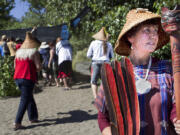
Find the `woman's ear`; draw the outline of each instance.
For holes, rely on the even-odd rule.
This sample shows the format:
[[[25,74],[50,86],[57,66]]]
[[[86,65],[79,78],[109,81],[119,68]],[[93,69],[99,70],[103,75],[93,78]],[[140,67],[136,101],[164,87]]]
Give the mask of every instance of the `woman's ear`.
[[[127,38],[127,39],[131,44],[132,45],[134,41],[134,37],[132,36],[128,37]]]

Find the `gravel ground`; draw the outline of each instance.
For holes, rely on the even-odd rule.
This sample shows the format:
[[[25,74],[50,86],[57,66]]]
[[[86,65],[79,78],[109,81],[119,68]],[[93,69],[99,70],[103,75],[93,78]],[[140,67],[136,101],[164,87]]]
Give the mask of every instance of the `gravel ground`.
[[[40,122],[35,124],[31,124],[28,119],[27,113],[25,113],[22,124],[27,127],[26,129],[15,131],[13,131],[13,125],[18,107],[20,98],[12,98],[0,99],[0,122],[1,120],[0,129],[0,135],[101,135],[98,127],[97,118],[97,111],[95,107],[91,103],[93,100],[92,92],[89,84],[87,80],[86,82],[79,82],[72,86],[73,89],[68,91],[64,91],[62,87],[57,87],[53,86],[49,87],[43,87],[41,92],[34,94],[35,99],[38,109]]]

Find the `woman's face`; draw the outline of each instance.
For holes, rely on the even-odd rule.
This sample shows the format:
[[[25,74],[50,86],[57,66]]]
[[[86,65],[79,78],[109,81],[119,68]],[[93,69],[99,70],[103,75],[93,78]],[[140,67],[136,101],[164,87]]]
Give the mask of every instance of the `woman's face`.
[[[136,31],[134,35],[128,38],[129,41],[132,45],[132,49],[135,49],[133,50],[139,52],[144,53],[150,53],[154,52],[157,46],[158,41],[159,37],[158,32],[158,25],[150,25],[146,24],[146,25],[139,26],[141,27]]]

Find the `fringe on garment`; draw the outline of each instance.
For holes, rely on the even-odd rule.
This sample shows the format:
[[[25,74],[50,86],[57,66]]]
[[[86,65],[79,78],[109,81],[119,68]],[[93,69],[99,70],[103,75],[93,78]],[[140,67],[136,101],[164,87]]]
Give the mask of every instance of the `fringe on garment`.
[[[24,59],[24,60],[28,58],[28,59],[32,60],[32,56],[36,53],[37,49],[35,48],[32,48],[28,49],[18,49],[16,53],[16,58],[19,59]]]

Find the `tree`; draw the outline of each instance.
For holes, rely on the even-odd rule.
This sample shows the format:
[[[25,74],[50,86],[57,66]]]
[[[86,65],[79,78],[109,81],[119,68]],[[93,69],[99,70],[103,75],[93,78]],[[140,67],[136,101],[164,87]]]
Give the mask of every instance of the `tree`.
[[[69,24],[71,19],[72,19],[86,6],[90,7],[91,11],[86,15],[78,26],[75,31],[71,30],[71,32],[76,38],[74,39],[80,39],[82,35],[90,35],[98,31],[102,26],[106,27],[107,31],[111,34],[110,42],[114,45],[119,34],[125,21],[125,17],[127,13],[130,9],[137,8],[146,8],[154,12],[160,13],[161,7],[166,6],[171,8],[175,6],[175,4],[180,4],[178,1],[180,0],[171,0],[173,1],[165,0],[128,0],[124,1],[120,0],[40,0],[36,1],[32,0],[21,0],[26,1],[30,3],[30,10],[22,20],[21,27],[44,26],[61,25],[59,24],[65,23]],[[161,55],[161,58],[166,58],[170,55],[169,51],[165,51],[170,47],[165,47],[165,50],[158,51],[156,56]],[[86,47],[89,41],[88,39],[86,44],[85,42],[80,48]]]
[[[6,28],[8,23],[11,22],[12,22],[12,16],[10,16],[10,12],[14,7],[14,0],[1,0],[0,3],[0,29],[5,29]]]

